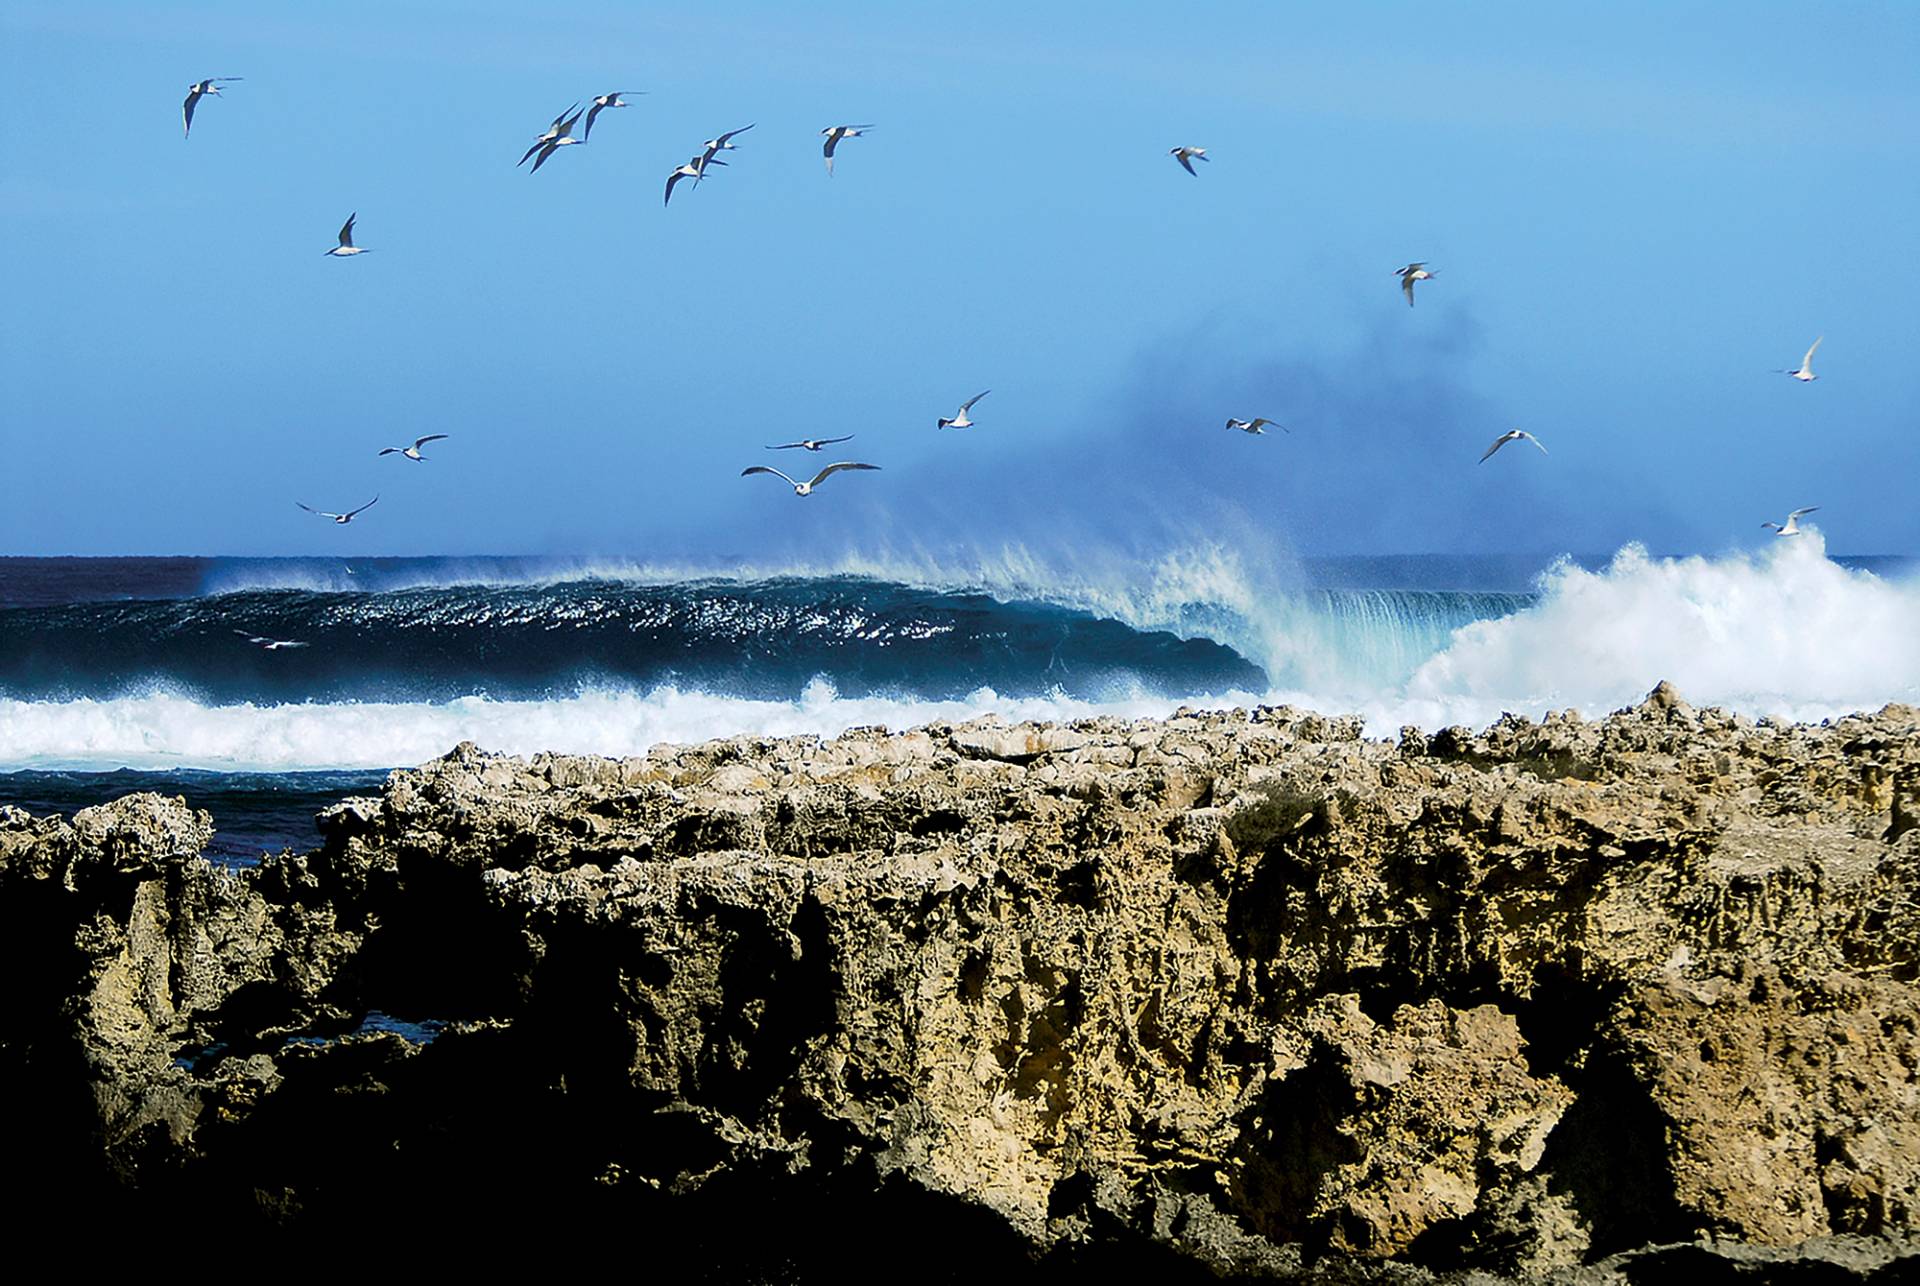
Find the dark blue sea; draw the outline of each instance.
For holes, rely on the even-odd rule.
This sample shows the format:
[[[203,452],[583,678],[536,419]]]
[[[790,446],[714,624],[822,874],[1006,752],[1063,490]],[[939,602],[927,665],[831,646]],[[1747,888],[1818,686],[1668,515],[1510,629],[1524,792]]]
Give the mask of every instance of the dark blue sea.
[[[1633,546],[1607,557],[1363,557],[1253,566],[1230,550],[1203,547],[1104,575],[1062,573],[1021,561],[956,571],[909,567],[663,569],[629,561],[524,558],[292,559],[192,558],[0,559],[0,802],[62,814],[141,788],[180,795],[215,815],[217,856],[233,862],[313,842],[312,813],[346,794],[376,791],[388,770],[438,756],[465,738],[494,750],[637,754],[654,744],[744,733],[831,735],[855,724],[907,725],[995,712],[1014,719],[1169,713],[1174,707],[1285,703],[1364,715],[1378,733],[1571,707],[1593,715],[1630,702],[1665,677],[1694,702],[1807,719],[1920,698],[1920,562],[1902,557],[1829,558],[1814,534],[1719,556],[1657,557]]]

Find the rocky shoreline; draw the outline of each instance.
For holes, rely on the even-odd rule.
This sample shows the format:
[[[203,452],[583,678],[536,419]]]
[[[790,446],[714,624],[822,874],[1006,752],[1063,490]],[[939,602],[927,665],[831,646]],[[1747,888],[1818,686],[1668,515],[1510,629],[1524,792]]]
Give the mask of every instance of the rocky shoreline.
[[[716,1280],[806,1280],[863,1269],[932,1279],[1127,1269],[1168,1277],[1412,1281],[1467,1275],[1589,1281],[1786,1276],[1893,1281],[1920,1270],[1920,713],[1901,705],[1812,728],[1694,710],[1667,686],[1602,722],[1563,716],[1367,741],[1357,722],[1277,708],[1054,726],[991,723],[658,748],[640,760],[492,757],[469,745],[321,814],[322,846],[231,873],[202,859],[214,819],[158,795],[134,795],[62,820],[0,807],[0,1062],[17,1125],[16,1171],[38,1185],[20,1228],[103,1225],[150,1234],[211,1220],[221,1237],[290,1245],[430,1243],[477,1257],[580,1253],[584,1239],[635,1238]]]

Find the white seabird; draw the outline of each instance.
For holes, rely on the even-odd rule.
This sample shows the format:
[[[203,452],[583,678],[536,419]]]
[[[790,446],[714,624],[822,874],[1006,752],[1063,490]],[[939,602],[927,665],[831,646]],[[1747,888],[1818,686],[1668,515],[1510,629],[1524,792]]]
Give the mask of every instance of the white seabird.
[[[952,428],[968,428],[974,425],[968,414],[972,406],[992,390],[986,390],[965,401],[952,418],[942,418],[937,421],[937,427],[941,429]]]
[[[433,434],[417,438],[410,447],[387,447],[376,453],[379,457],[392,453],[400,453],[406,458],[417,462],[424,461],[425,457],[420,453],[420,447],[429,442],[444,439],[451,435],[443,434]]]
[[[221,93],[219,85],[245,79],[237,77],[203,79],[190,86],[183,107],[183,138],[190,137],[191,123],[199,100],[205,95],[217,95]]]
[[[696,186],[710,166],[724,166],[726,162],[713,159],[710,154],[694,157],[671,172],[666,183],[663,206],[670,203],[671,194],[676,184],[683,178],[693,178]]]
[[[301,648],[309,646],[306,641],[279,640],[264,636],[252,635],[247,631],[236,628],[232,632],[246,639],[249,643],[260,647],[268,651]]]
[[[837,462],[824,467],[807,482],[798,482],[781,471],[767,466],[751,466],[743,470],[740,476],[744,477],[755,474],[770,474],[781,478],[792,486],[797,496],[807,496],[825,479],[836,472],[846,470],[876,470],[880,467],[865,463],[847,462]]]
[[[1433,278],[1437,274],[1427,269],[1424,262],[1414,262],[1401,269],[1395,270],[1395,275],[1402,277],[1402,287],[1410,308],[1414,303],[1414,282]]]
[[[1255,435],[1264,435],[1264,426],[1271,426],[1281,428],[1283,432],[1291,432],[1287,427],[1264,417],[1258,417],[1248,420],[1229,417],[1224,427],[1228,430],[1236,430]]]
[[[546,131],[539,135],[523,156],[516,166],[522,165],[545,145],[557,139],[560,135],[562,127],[570,113],[574,113],[579,106],[577,102],[554,119]]]
[[[1197,172],[1191,164],[1191,160],[1196,159],[1208,161],[1205,148],[1186,146],[1180,146],[1170,149],[1170,153],[1189,174],[1197,177]]]
[[[1784,524],[1766,522],[1762,524],[1762,528],[1772,530],[1780,537],[1794,536],[1802,533],[1797,520],[1807,514],[1817,511],[1819,505],[1794,510],[1788,516]]]
[[[644,95],[644,91],[615,91],[593,98],[591,106],[586,115],[582,141],[589,139],[595,119],[602,109],[627,107],[632,105],[621,100],[624,94]]]
[[[1819,377],[1813,373],[1811,366],[1811,360],[1814,353],[1823,341],[1824,335],[1814,341],[1805,354],[1799,368],[1780,372],[1802,382],[1811,382]]]
[[[702,145],[705,161],[711,162],[718,152],[724,150],[738,150],[736,145],[729,141],[739,134],[755,127],[751,123],[747,126],[728,131],[708,140]]]
[[[838,143],[842,139],[861,136],[864,131],[875,127],[870,124],[864,125],[843,125],[831,127],[820,131],[825,140],[823,153],[828,174],[832,176],[835,151]]]
[[[367,248],[358,247],[353,244],[352,233],[358,212],[351,214],[338,233],[338,245],[323,254],[334,257],[345,257],[367,252]]]
[[[816,452],[822,450],[825,445],[838,443],[850,440],[856,435],[843,435],[845,436],[823,439],[804,439],[799,441],[767,446],[769,450],[798,448]]]
[[[577,111],[560,124],[557,134],[539,146],[539,153],[529,173],[535,173],[560,147],[582,144],[585,140],[571,137],[571,130],[580,119],[581,113]]]
[[[1517,428],[1505,433],[1498,437],[1480,458],[1480,462],[1484,462],[1509,442],[1520,440],[1527,440],[1547,454],[1546,449],[1532,434]]]
[[[306,511],[332,520],[337,524],[344,525],[351,522],[354,517],[377,503],[380,496],[376,495],[373,499],[361,506],[343,514],[316,510],[300,502],[296,502],[297,506]]]

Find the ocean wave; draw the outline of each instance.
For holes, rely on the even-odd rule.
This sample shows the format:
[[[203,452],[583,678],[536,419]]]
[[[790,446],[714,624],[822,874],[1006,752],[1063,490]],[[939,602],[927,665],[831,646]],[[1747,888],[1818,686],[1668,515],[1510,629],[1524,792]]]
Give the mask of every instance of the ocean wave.
[[[1572,708],[1592,717],[1633,702],[1664,678],[1694,704],[1813,720],[1897,701],[1920,702],[1920,583],[1836,565],[1814,531],[1749,554],[1659,559],[1632,545],[1595,570],[1562,560],[1527,594],[1406,590],[1277,590],[1225,553],[1149,568],[1133,589],[1080,580],[1069,607],[843,576],[758,582],[593,582],[352,595],[251,590],[209,599],[29,609],[37,632],[60,612],[80,612],[80,624],[53,643],[37,634],[37,655],[106,649],[92,636],[156,629],[183,658],[221,648],[209,669],[287,676],[323,649],[260,653],[227,633],[233,620],[271,634],[283,626],[337,631],[344,696],[307,677],[265,695],[148,665],[131,667],[119,690],[16,691],[19,672],[0,666],[0,766],[390,767],[433,757],[464,738],[501,750],[637,754],[653,742],[745,733],[832,733],[860,723],[912,724],[982,715],[1061,720],[1096,714],[1161,715],[1178,706],[1281,704],[1364,716],[1376,735]],[[20,645],[22,615],[0,612],[0,656]],[[421,691],[421,670],[441,676],[439,689]],[[378,695],[381,672],[391,671],[395,695]]]

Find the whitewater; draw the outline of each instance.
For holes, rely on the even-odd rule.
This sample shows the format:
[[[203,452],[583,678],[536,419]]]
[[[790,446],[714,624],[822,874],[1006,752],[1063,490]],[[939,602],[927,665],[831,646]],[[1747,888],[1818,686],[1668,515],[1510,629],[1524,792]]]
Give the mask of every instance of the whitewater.
[[[35,596],[18,568],[0,573],[0,613],[0,770],[137,768],[261,772],[383,768],[422,762],[467,739],[495,751],[641,755],[652,745],[734,735],[834,734],[859,724],[901,727],[994,714],[1010,720],[1164,715],[1176,709],[1283,704],[1362,717],[1375,735],[1571,709],[1591,717],[1631,703],[1666,678],[1693,704],[1808,721],[1920,698],[1920,579],[1907,559],[1870,569],[1829,558],[1817,532],[1749,552],[1662,558],[1630,545],[1599,566],[1560,559],[1523,586],[1304,584],[1221,547],[1198,547],[1143,564],[1064,568],[1020,555],[975,562],[959,571],[925,563],[849,561],[827,568],[680,569],[609,561],[379,560],[364,567],[284,561],[188,569],[142,567],[154,591]],[[306,640],[307,648],[269,653],[250,647],[234,631]]]

